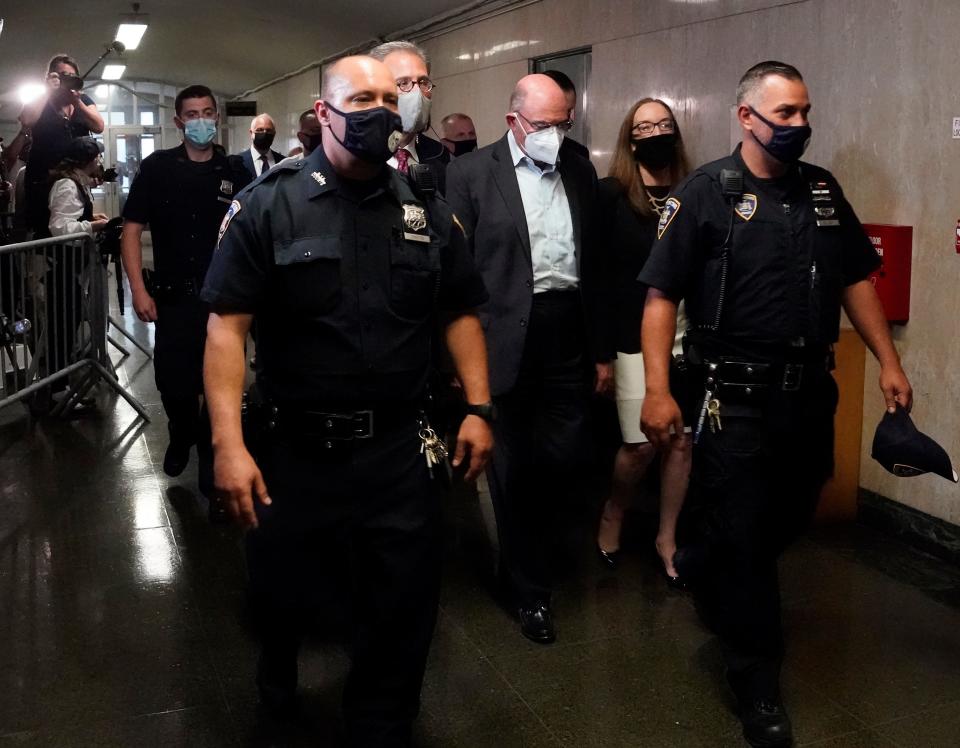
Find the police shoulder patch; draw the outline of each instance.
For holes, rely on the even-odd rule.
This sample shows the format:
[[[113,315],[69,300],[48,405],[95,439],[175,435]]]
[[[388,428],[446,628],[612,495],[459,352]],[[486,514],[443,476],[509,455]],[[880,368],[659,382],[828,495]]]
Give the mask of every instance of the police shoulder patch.
[[[657,229],[657,235],[659,240],[663,236],[670,224],[679,211],[681,204],[680,200],[675,197],[669,197],[666,201],[660,213],[660,217]]]
[[[756,195],[751,193],[746,193],[741,196],[740,200],[735,206],[735,213],[745,221],[749,221],[755,214],[758,206],[758,199]]]
[[[218,247],[232,219],[241,211],[242,207],[241,203],[237,200],[233,200],[226,212],[222,221],[219,231],[217,245]]]

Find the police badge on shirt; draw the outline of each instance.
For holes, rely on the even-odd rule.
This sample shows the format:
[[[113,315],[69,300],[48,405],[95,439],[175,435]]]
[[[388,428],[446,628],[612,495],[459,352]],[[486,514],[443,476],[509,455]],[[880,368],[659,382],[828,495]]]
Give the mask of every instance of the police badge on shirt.
[[[403,212],[403,221],[404,227],[403,238],[410,241],[429,243],[430,239],[428,228],[427,215],[424,206],[413,202],[405,202],[402,204]]]

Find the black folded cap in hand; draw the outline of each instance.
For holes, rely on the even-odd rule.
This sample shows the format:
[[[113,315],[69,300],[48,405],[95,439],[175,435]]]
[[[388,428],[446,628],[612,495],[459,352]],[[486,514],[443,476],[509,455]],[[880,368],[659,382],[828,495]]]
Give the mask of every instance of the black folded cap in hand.
[[[877,427],[874,437],[871,454],[886,470],[899,477],[908,477],[929,473],[934,473],[956,483],[960,478],[952,466],[950,458],[944,449],[931,438],[918,430],[906,410],[897,404],[895,413],[886,412]]]

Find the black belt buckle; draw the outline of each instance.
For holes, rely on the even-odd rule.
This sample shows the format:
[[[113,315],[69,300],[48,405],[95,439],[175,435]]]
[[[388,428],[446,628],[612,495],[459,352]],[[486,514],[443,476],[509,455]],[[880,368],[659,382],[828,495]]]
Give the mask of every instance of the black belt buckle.
[[[802,363],[785,363],[784,368],[782,382],[782,391],[795,391],[799,390],[801,386],[804,366]]]
[[[358,411],[353,414],[355,426],[354,435],[354,439],[368,439],[373,437],[374,433],[374,412],[371,410]]]

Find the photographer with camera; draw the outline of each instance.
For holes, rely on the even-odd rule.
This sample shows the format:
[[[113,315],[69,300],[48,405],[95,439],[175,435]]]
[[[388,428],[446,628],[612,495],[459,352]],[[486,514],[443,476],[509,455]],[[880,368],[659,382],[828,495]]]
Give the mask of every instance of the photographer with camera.
[[[82,93],[83,81],[79,76],[79,68],[75,60],[66,54],[58,54],[50,60],[46,79],[47,91],[39,99],[24,106],[19,118],[22,128],[30,137],[32,143],[31,156],[26,168],[25,183],[26,216],[29,229],[33,231],[33,239],[49,236],[49,220],[48,201],[50,189],[50,171],[60,163],[74,138],[88,136],[92,133],[103,133],[104,122],[91,98]]]

